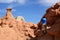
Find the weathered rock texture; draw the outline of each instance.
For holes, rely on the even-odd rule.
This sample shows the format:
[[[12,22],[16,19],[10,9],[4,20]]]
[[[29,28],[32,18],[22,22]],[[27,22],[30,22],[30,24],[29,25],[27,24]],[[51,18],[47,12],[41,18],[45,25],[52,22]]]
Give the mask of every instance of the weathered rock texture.
[[[14,18],[11,11],[13,9],[9,8],[7,9],[7,13],[4,17],[0,18],[0,40],[30,40],[35,37],[34,32],[35,29],[33,28],[37,28],[37,25],[30,22],[29,23],[25,22],[24,23],[24,18],[22,17],[20,17],[20,20],[18,16],[17,19]]]
[[[36,36],[36,40],[60,40],[60,3],[56,3],[56,4],[48,9],[47,8],[46,14],[42,17],[44,17],[48,20],[47,21],[46,27],[49,26],[52,28],[46,31],[48,32],[44,35],[42,36],[41,37],[42,33],[40,31],[42,27],[40,26],[42,26],[42,22],[40,21],[38,24],[39,30],[36,34],[37,38]]]
[[[17,19],[14,18],[11,11],[13,9],[9,8],[8,7],[7,12],[5,16],[1,18],[0,19],[0,40],[60,40],[60,3],[55,3],[57,4],[51,7],[52,8],[47,9],[46,14],[42,17],[45,17],[47,20],[47,24],[44,26],[48,27],[52,27],[50,29],[46,29],[47,33],[45,34],[43,34],[41,28],[42,30],[42,23],[41,20],[38,24],[34,24],[30,22],[26,22],[22,16],[19,16],[15,18]]]
[[[16,20],[21,22],[21,21],[25,22],[25,21],[24,17],[20,16],[18,16],[17,15]]]

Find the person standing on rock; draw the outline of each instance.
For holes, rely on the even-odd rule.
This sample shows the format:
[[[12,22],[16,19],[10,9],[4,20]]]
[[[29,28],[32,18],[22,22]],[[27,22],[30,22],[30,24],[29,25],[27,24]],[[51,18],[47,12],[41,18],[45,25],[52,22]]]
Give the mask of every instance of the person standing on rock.
[[[44,36],[47,32],[46,29],[46,18],[43,18],[41,19],[42,23],[42,29],[41,29]]]

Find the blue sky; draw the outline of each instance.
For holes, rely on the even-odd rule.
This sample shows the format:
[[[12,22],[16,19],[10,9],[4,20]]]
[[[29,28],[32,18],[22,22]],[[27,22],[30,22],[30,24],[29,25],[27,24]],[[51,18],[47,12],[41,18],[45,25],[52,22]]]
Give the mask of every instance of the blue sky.
[[[45,13],[46,10],[51,6],[58,2],[60,2],[60,0],[0,0],[0,18],[4,16],[6,13],[6,8],[7,8],[11,7],[12,9],[12,13],[14,17],[21,16],[23,16],[24,17],[26,22],[32,22],[36,24],[37,24]]]

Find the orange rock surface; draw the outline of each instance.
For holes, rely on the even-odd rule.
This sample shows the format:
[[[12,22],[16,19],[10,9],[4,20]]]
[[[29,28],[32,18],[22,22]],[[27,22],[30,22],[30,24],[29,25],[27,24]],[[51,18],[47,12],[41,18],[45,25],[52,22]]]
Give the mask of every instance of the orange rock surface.
[[[42,32],[40,31],[42,27],[42,23],[41,20],[38,24],[38,28],[39,30],[36,34],[36,36],[39,36],[35,38],[37,39],[35,40],[60,40],[60,2],[58,3],[57,3],[53,6],[48,9],[47,8],[46,14],[42,17],[45,17],[47,20],[46,27],[49,26],[52,28],[48,30],[46,30],[47,32],[45,35],[41,36],[42,34]]]
[[[36,27],[38,26],[36,24],[24,22],[25,21],[18,19],[21,21],[17,21],[13,16],[11,10],[13,9],[9,8],[8,7],[6,15],[4,17],[0,18],[0,40],[30,40],[30,39],[35,37],[34,33],[34,29],[32,28],[31,27],[37,28]]]

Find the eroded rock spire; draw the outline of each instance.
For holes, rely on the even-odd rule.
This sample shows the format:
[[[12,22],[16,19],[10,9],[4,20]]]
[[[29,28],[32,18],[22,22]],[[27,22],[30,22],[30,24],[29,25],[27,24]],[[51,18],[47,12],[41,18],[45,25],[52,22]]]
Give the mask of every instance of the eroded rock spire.
[[[12,14],[12,8],[7,8],[7,10],[6,8],[7,12],[5,16],[2,18],[10,19],[14,19],[13,15]]]

